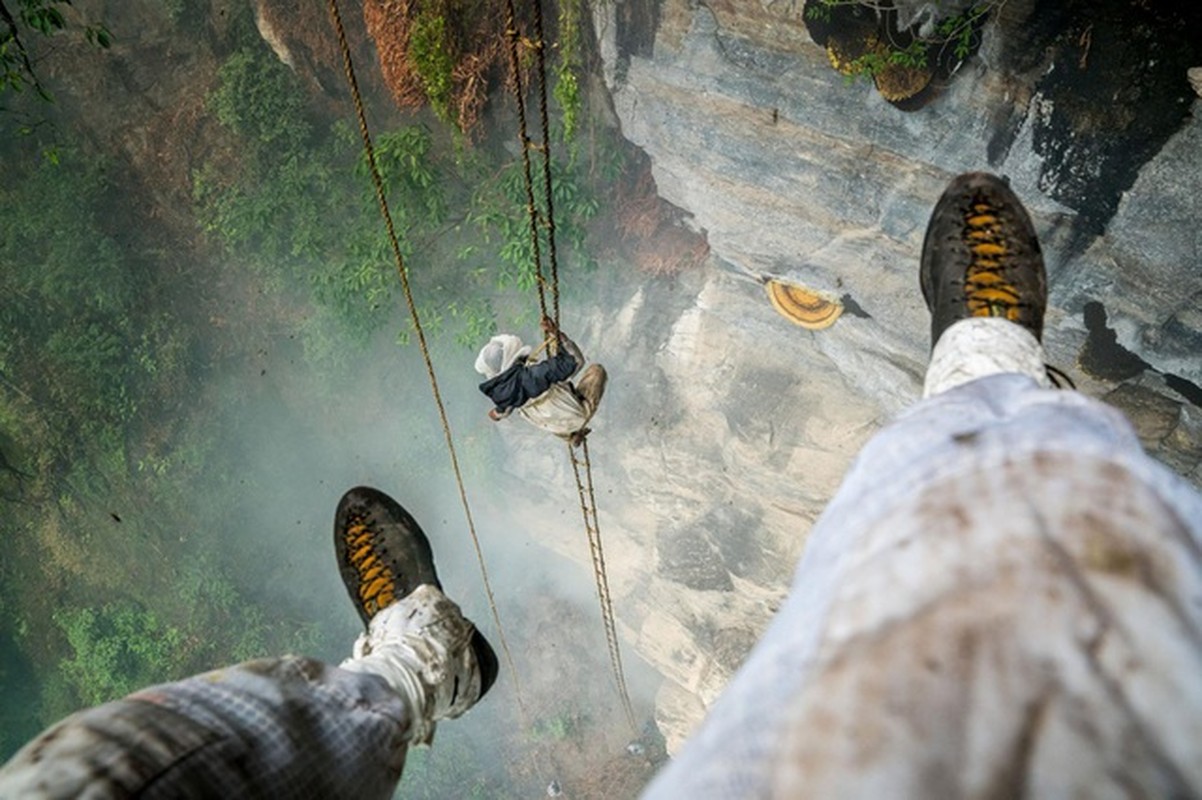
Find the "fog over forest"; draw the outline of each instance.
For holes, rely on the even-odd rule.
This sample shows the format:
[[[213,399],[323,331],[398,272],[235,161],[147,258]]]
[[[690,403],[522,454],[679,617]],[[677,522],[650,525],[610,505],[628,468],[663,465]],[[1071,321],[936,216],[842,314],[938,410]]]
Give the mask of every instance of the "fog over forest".
[[[0,224],[4,337],[0,350],[4,556],[0,759],[64,714],[141,687],[243,659],[295,652],[340,662],[361,627],[333,563],[332,524],[337,499],[353,485],[372,485],[393,495],[417,517],[433,543],[443,585],[500,650],[439,419],[364,163],[346,86],[311,87],[272,52],[248,4],[77,2],[49,35],[26,31],[36,71],[4,96],[0,193],[8,210]],[[513,116],[500,95],[470,139],[429,109],[398,112],[380,86],[379,65],[361,60],[380,168],[385,175],[506,637],[515,657],[529,714],[522,715],[507,664],[496,689],[466,720],[441,726],[436,749],[412,754],[402,791],[412,797],[525,795],[598,769],[642,733],[626,726],[612,681],[592,578],[587,569],[545,548],[509,514],[502,445],[472,367],[477,348],[501,327],[535,340],[538,313]],[[604,186],[635,172],[615,138],[568,150],[556,111],[558,218],[565,318],[615,279]],[[643,720],[649,721],[654,674],[630,653],[628,678]],[[539,535],[584,538],[579,509],[569,507]],[[358,55],[371,54],[358,19]]]
[[[810,533],[866,441],[921,398],[932,326],[917,274],[931,208],[954,175],[984,169],[1005,177],[1030,214],[1044,254],[1048,295],[1041,336],[1048,361],[1086,395],[1122,410],[1152,457],[1202,486],[1202,274],[1197,269],[1202,140],[1202,7],[1133,2],[847,0],[710,4],[668,0],[547,4],[545,64],[530,33],[509,48],[504,3],[339,2],[379,172],[438,383],[501,624],[494,619],[396,260],[379,208],[328,4],[296,0],[0,0],[0,68],[0,712],[0,761],[56,719],[146,686],[253,658],[299,653],[339,663],[362,627],[335,567],[332,525],[339,497],[359,484],[387,491],[413,514],[431,539],[442,584],[502,658],[499,683],[467,716],[440,724],[434,747],[410,752],[400,797],[541,797],[557,785],[567,797],[633,798],[701,722],[783,604]],[[589,440],[616,632],[636,720],[627,723],[614,676],[577,487],[565,445],[516,416],[493,423],[473,365],[480,346],[502,331],[537,346],[545,309],[610,376]],[[533,31],[535,5],[517,3],[517,30]],[[540,76],[545,76],[548,147],[542,147]]]

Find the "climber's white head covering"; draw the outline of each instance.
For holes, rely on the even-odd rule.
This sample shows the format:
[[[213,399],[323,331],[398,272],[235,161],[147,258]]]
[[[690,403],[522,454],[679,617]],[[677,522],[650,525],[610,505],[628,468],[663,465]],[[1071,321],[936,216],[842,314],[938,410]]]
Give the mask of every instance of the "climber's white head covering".
[[[509,334],[500,334],[495,336],[482,348],[475,362],[475,370],[482,375],[490,379],[510,368],[519,358],[528,356],[532,351],[531,347],[523,345],[519,337]]]

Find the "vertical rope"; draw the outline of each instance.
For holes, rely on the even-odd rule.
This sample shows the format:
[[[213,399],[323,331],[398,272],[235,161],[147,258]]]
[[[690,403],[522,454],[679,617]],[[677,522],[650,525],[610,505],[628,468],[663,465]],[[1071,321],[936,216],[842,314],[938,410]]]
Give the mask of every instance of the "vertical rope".
[[[612,669],[624,712],[632,731],[638,731],[624,673],[608,581],[596,508],[587,438],[582,443],[583,461],[587,483],[582,481],[580,467],[573,445],[569,442],[567,446],[576,482],[593,565],[595,581]]]
[[[443,429],[446,444],[479,567],[487,599],[504,655],[514,682],[518,705],[524,715],[525,709],[520,681],[504,631],[468,500],[445,408],[430,355],[428,345],[411,289],[406,268],[378,168],[361,96],[353,68],[349,46],[336,0],[328,0],[331,17],[336,30],[343,60],[344,70],[353,99],[367,162],[408,308],[423,357],[428,377]]]
[[[537,289],[541,318],[548,318],[545,286],[546,282],[542,270],[542,260],[538,221],[539,213],[534,199],[532,171],[529,154],[531,144],[528,134],[525,95],[521,74],[518,52],[519,32],[517,28],[516,13],[513,0],[506,0],[506,33],[509,45],[509,58],[519,122],[519,139],[524,171],[524,182],[527,198],[527,209],[530,226]],[[554,321],[559,328],[557,275],[551,286],[556,305]]]
[[[540,113],[543,142],[542,150],[544,187],[547,211],[545,223],[548,231],[548,251],[551,274],[551,289],[554,313],[554,321],[558,330],[560,319],[558,269],[553,207],[552,180],[550,157],[550,142],[546,77],[544,29],[541,0],[532,0],[534,8],[535,47],[540,83]]]
[[[572,443],[568,446],[594,569],[594,574],[612,669],[626,716],[633,731],[637,729],[623,669],[599,530],[587,443],[585,438],[583,453],[587,479],[587,490],[580,473],[580,467]],[[560,328],[560,308],[557,255],[555,240],[553,189],[550,153],[550,141],[543,16],[540,0],[533,0],[535,36],[533,47],[535,51],[539,84],[543,192],[545,196],[546,214],[544,221],[548,237],[548,256],[551,273],[551,289],[555,330]],[[530,141],[527,130],[525,96],[521,80],[518,53],[518,33],[513,0],[506,0],[506,24],[519,120],[519,137],[521,142],[530,221],[537,269],[540,308],[543,318],[547,318],[547,312],[538,229],[538,214],[534,203],[533,180],[529,157]],[[556,337],[551,335],[549,341],[554,348]]]

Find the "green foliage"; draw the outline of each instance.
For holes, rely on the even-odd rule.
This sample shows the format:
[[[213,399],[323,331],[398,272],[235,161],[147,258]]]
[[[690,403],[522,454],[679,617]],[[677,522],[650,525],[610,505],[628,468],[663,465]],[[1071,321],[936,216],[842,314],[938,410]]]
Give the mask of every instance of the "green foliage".
[[[69,24],[60,7],[72,4],[70,0],[18,0],[15,14],[0,0],[0,61],[0,97],[8,90],[19,93],[32,86],[43,99],[49,102],[52,98],[40,82],[33,68],[35,60],[28,34],[35,33],[43,37],[50,37],[66,30]],[[104,24],[84,24],[84,36],[89,44],[104,49],[111,47],[112,36]]]
[[[405,314],[394,253],[384,231],[372,182],[356,131],[341,123],[324,132],[311,130],[302,118],[299,90],[289,74],[261,48],[238,51],[220,70],[220,84],[209,100],[222,123],[248,142],[237,171],[214,159],[194,174],[194,194],[205,229],[217,237],[231,254],[257,271],[276,290],[307,288],[316,309],[303,322],[307,356],[332,366],[343,344],[365,343],[379,328]],[[497,328],[497,314],[513,303],[489,300],[499,292],[518,293],[529,304],[536,279],[520,163],[511,159],[497,170],[478,154],[436,143],[428,127],[414,125],[379,133],[374,139],[376,164],[386,192],[401,251],[427,333],[447,336],[472,347]],[[554,164],[553,187],[560,262],[581,252],[587,223],[597,212],[599,203],[574,165]],[[439,70],[434,44],[446,32],[436,16],[426,16],[410,47],[429,47],[427,67]],[[545,227],[540,244],[545,256],[550,250]],[[336,179],[339,169],[355,179]]]
[[[277,59],[270,57],[262,48],[240,50],[228,58],[218,71],[219,86],[208,97],[208,106],[221,123],[236,133],[262,144],[273,145],[284,153],[293,152],[309,135],[310,129],[302,114],[303,104],[291,71]]]
[[[849,81],[863,76],[869,78],[892,66],[897,66],[916,69],[924,69],[927,65],[928,44],[920,40],[914,40],[904,50],[891,46],[882,52],[869,51],[847,63],[845,67]]]
[[[243,47],[223,65],[209,105],[241,146],[204,164],[193,176],[194,195],[203,226],[225,247],[231,258],[254,269],[269,289],[312,301],[300,324],[307,359],[333,370],[346,363],[346,348],[366,343],[380,329],[391,325],[401,343],[410,341],[394,250],[385,235],[374,189],[356,130],[341,122],[321,131],[305,122],[300,87],[260,42]],[[374,135],[375,156],[409,278],[426,333],[471,347],[533,305],[536,276],[521,167],[516,160],[465,148],[463,139],[437,141],[425,126],[408,126]],[[600,206],[585,169],[572,158],[553,165],[557,258],[565,284],[572,269],[590,269],[594,264],[582,253],[588,223]],[[428,8],[419,12],[411,32],[409,53],[436,108],[451,95],[452,43],[445,41],[453,21]],[[560,97],[567,130],[574,130],[580,99],[574,76],[579,68],[579,3],[566,8],[560,23]],[[545,259],[551,254],[547,228],[541,225],[539,246]],[[535,173],[537,204],[544,208],[541,177]],[[600,169],[591,180],[606,180]]]
[[[0,223],[0,292],[18,301],[0,305],[0,365],[6,378],[37,403],[43,421],[56,439],[41,445],[70,458],[81,436],[119,442],[138,408],[138,400],[157,379],[179,380],[178,368],[165,373],[156,359],[159,346],[173,335],[173,324],[164,316],[148,330],[139,326],[155,287],[142,276],[141,265],[106,229],[106,218],[115,201],[102,163],[86,161],[73,151],[64,151],[64,164],[13,165],[0,185],[0,200],[7,210]],[[140,360],[130,360],[130,352],[140,352]],[[188,345],[177,341],[171,345],[177,349]]]
[[[202,226],[276,287],[304,280],[308,260],[322,258],[336,240],[338,232],[330,219],[331,203],[325,195],[331,187],[330,159],[320,143],[313,145],[313,130],[304,115],[304,105],[293,73],[261,47],[236,51],[219,70],[219,85],[208,98],[209,106],[220,121],[247,144],[236,156],[239,162],[233,170],[229,161],[211,160],[193,174],[193,194]]]
[[[847,64],[844,69],[852,80],[858,77],[872,77],[892,65],[923,70],[928,66],[928,54],[932,48],[952,46],[955,57],[965,59],[972,51],[974,37],[980,21],[1002,2],[1002,0],[988,0],[973,5],[963,12],[939,19],[933,36],[913,38],[903,48],[890,41],[886,43],[882,51],[870,50]],[[806,5],[805,16],[809,19],[829,24],[832,20],[832,12],[836,7],[858,5],[875,10],[880,6],[873,0],[818,0]]]
[[[43,569],[59,581],[67,574],[80,598],[95,590],[76,580],[82,560],[93,557],[89,549],[107,544],[94,580],[100,585],[113,582],[114,549],[132,550],[160,532],[136,520],[165,513],[157,498],[153,514],[139,515],[134,504],[152,479],[163,494],[177,497],[193,490],[184,458],[200,464],[203,455],[185,441],[171,440],[172,422],[181,412],[181,399],[191,390],[196,330],[173,312],[172,296],[191,300],[192,287],[180,270],[152,267],[124,210],[128,203],[110,179],[106,163],[64,145],[61,165],[8,156],[0,160],[0,264],[0,293],[14,300],[0,306],[0,425],[15,441],[5,455],[22,454],[20,469],[26,474],[19,503],[0,504],[5,529],[22,533],[8,539],[4,561],[19,559],[23,547],[35,548],[35,567],[21,566],[20,584],[40,583],[35,574]],[[61,607],[55,621],[30,619],[28,599],[23,600],[22,628],[32,632],[23,648],[41,655],[49,650],[40,640],[39,622],[65,635],[66,656],[53,676],[41,675],[42,721],[179,674],[188,649],[177,624],[167,624],[158,605],[152,614],[131,600],[104,607]],[[41,551],[42,537],[58,530],[60,548]],[[157,544],[136,559],[161,557]],[[109,532],[120,538],[104,542]]]
[[[119,321],[107,317],[60,327],[51,333],[42,352],[55,364],[54,380],[48,383],[50,395],[61,408],[67,408],[79,398],[86,402],[91,413],[80,419],[88,433],[101,433],[93,428],[93,423],[120,425],[129,421],[137,410],[136,400],[132,397],[125,378],[136,372],[136,364],[126,364],[126,348],[130,332],[121,329]]]
[[[944,42],[953,43],[956,57],[962,59],[966,58],[972,50],[974,37],[978,22],[992,10],[999,3],[995,2],[986,2],[975,4],[963,13],[946,18],[938,24],[938,35]]]
[[[292,74],[261,46],[236,52],[221,69],[219,85],[209,102],[224,125],[246,142],[237,170],[214,158],[193,174],[193,194],[203,227],[223,244],[229,253],[256,271],[268,287],[281,293],[307,290],[317,309],[304,322],[306,352],[313,358],[332,364],[343,347],[337,342],[362,343],[390,317],[397,280],[391,250],[381,230],[356,134],[345,124],[314,132],[304,116],[303,98]],[[395,217],[403,233],[407,226],[433,224],[447,214],[438,174],[428,154],[431,138],[422,129],[406,129],[378,138],[378,163],[389,187],[396,187]],[[334,178],[334,174],[350,175],[357,156],[356,182]]]
[[[810,19],[828,23],[831,21],[831,17],[832,9],[836,4],[835,0],[820,0],[820,2],[816,2],[806,5],[804,13],[805,17]]]
[[[522,165],[515,160],[497,173],[492,180],[482,183],[473,195],[467,221],[475,225],[484,236],[484,245],[500,240],[495,252],[501,262],[497,266],[497,280],[501,285],[515,286],[520,290],[534,289],[537,281],[536,262],[534,256],[534,240],[531,234],[527,211],[527,200]],[[462,251],[461,255],[476,256],[478,251]],[[546,242],[546,233],[541,233],[540,246]]]
[[[448,123],[454,123],[451,107],[454,61],[452,54],[452,43],[449,39],[447,21],[439,10],[427,8],[421,10],[413,21],[409,39],[408,55],[413,68],[420,79],[428,101],[438,117]]]
[[[67,639],[73,655],[60,663],[61,673],[80,700],[85,704],[94,705],[124,696],[144,686],[178,677],[184,636],[179,629],[162,623],[154,613],[127,603],[123,604],[107,604],[100,609],[82,608],[61,610],[54,615],[54,620]]]
[[[40,677],[40,689],[38,698],[39,722],[35,734],[45,727],[80,709],[81,703],[72,685],[61,670],[56,670]]]
[[[230,161],[212,160],[193,174],[193,194],[202,226],[275,286],[284,286],[303,278],[304,260],[320,258],[335,240],[336,232],[327,219],[329,204],[323,199],[330,186],[330,160],[310,143],[314,133],[304,114],[304,104],[293,73],[261,47],[239,49],[220,67],[218,87],[209,95],[208,104],[218,119],[247,145],[234,156],[239,163],[232,171]]]
[[[488,296],[452,302],[447,308],[453,318],[460,322],[460,331],[456,336],[456,342],[467,348],[474,348],[485,342],[497,332],[496,313]]]
[[[389,188],[395,220],[404,225],[435,227],[443,223],[449,213],[445,186],[447,181],[446,169],[433,152],[433,143],[429,130],[422,126],[410,126],[381,134],[375,141],[376,164],[381,177]],[[368,171],[365,156],[360,159],[357,174],[366,178]]]
[[[562,122],[562,134],[564,142],[570,142],[574,139],[578,123],[578,119],[582,104],[577,74],[571,68],[561,65],[557,72],[557,78],[553,91],[553,96],[560,105],[563,117]]]
[[[107,49],[111,47],[112,41],[112,35],[105,26],[101,25],[90,25],[85,27],[85,38],[88,43],[102,49]]]
[[[543,717],[535,721],[531,727],[531,737],[536,741],[560,741],[570,738],[579,734],[583,726],[583,719],[579,712],[564,711],[554,716]]]
[[[57,6],[63,4],[69,4],[69,0],[40,0],[20,0],[19,14],[21,21],[31,28],[47,36],[58,30],[62,30],[66,25],[65,19]]]
[[[574,140],[582,104],[579,82],[579,76],[582,70],[580,51],[582,44],[582,36],[580,24],[581,6],[580,0],[562,0],[559,9],[559,58],[556,70],[556,78],[553,95],[560,107],[562,115],[562,133],[565,143]]]
[[[165,13],[172,22],[177,24],[181,22],[188,10],[188,0],[161,0],[161,4]]]
[[[496,243],[497,281],[502,287],[515,287],[524,293],[536,288],[538,277],[534,237],[531,232],[522,163],[515,161],[498,172],[493,180],[482,183],[474,193],[467,220],[475,225],[484,236],[486,244]],[[582,254],[587,222],[595,216],[600,206],[599,200],[584,182],[580,173],[559,162],[552,162],[552,197],[556,226],[557,257],[561,259],[568,253],[565,243],[578,255]],[[549,265],[550,247],[550,230],[545,224],[538,224],[538,249],[545,262]],[[542,221],[546,219],[543,183],[535,177],[535,203]],[[589,269],[596,265],[584,257],[584,266]],[[464,251],[461,256],[475,257],[476,251]],[[551,275],[544,273],[543,278],[548,281]]]
[[[190,633],[187,654],[190,663],[195,669],[208,668],[218,664],[236,663],[251,659],[273,656],[288,652],[311,653],[317,649],[319,639],[316,625],[311,622],[295,625],[281,623],[279,619],[270,619],[264,607],[253,603],[237,587],[227,571],[210,558],[201,557],[192,561],[182,569],[176,581],[180,608],[186,613],[182,627]]]

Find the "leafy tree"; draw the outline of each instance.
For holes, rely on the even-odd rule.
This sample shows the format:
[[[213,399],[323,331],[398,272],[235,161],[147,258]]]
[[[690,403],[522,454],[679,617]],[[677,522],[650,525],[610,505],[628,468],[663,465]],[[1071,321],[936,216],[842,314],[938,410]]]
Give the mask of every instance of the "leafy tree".
[[[81,440],[95,437],[118,442],[152,381],[178,379],[178,374],[163,374],[154,356],[158,347],[168,345],[177,334],[170,326],[141,326],[147,297],[154,294],[154,284],[142,278],[140,265],[105,228],[105,219],[115,201],[102,162],[89,162],[68,149],[61,166],[45,161],[31,167],[14,159],[6,164],[4,181],[0,181],[0,200],[7,210],[0,223],[0,291],[16,301],[0,305],[0,374],[11,389],[0,397],[31,400],[44,425],[54,433],[54,443],[42,442],[69,461]],[[141,359],[130,359],[130,353],[141,353]]]
[[[522,164],[515,161],[508,164],[489,179],[481,182],[472,197],[468,219],[483,234],[485,244],[495,244],[495,250],[485,252],[497,256],[497,283],[505,287],[515,287],[524,293],[534,290],[537,282],[534,247],[536,243],[531,232]],[[600,206],[596,194],[580,179],[580,175],[561,162],[555,162],[552,168],[552,199],[556,214],[556,240],[560,249],[568,244],[569,252],[582,252],[586,233],[585,224],[595,216]],[[550,231],[540,222],[538,229],[540,253],[547,259],[550,249]],[[547,206],[542,197],[543,184],[536,179],[536,206],[541,209]],[[479,257],[479,250],[461,253],[466,258]],[[592,267],[592,261],[585,261],[585,266]]]
[[[1000,0],[984,0],[970,5],[962,11],[938,18],[931,35],[919,35],[917,31],[906,31],[904,36],[875,38],[865,45],[864,52],[856,57],[839,64],[837,68],[851,79],[874,76],[892,67],[899,67],[922,70],[927,68],[932,54],[942,56],[945,51],[961,61],[971,54],[976,44],[980,26],[989,13],[1002,4]],[[874,13],[885,13],[893,10],[893,4],[885,0],[811,0],[806,3],[804,14],[807,19],[827,23],[832,22],[832,13],[836,8],[862,7]]]
[[[329,359],[339,351],[333,340],[342,335],[360,343],[401,315],[395,259],[384,230],[357,133],[343,123],[320,131],[306,121],[299,87],[289,71],[261,46],[242,48],[221,67],[219,85],[209,98],[210,107],[240,143],[237,169],[218,159],[207,164],[194,175],[194,193],[204,227],[278,291],[305,289],[316,309],[305,324],[307,353]],[[520,163],[509,157],[498,166],[487,154],[437,142],[427,126],[411,125],[376,135],[375,157],[424,324],[432,334],[445,333],[466,344],[475,344],[495,330],[497,315],[529,304],[534,286],[533,250]],[[586,222],[597,213],[599,203],[576,167],[556,162],[553,180],[561,262],[582,253]],[[541,232],[543,253],[550,249],[545,226]]]
[[[452,45],[447,28],[446,16],[433,9],[420,10],[414,19],[409,41],[408,53],[423,87],[427,100],[439,118],[452,123],[451,109],[454,87]]]
[[[314,152],[312,127],[305,118],[302,95],[291,71],[261,47],[246,47],[232,54],[219,70],[219,87],[208,97],[208,105],[218,119],[245,145],[221,161],[211,160],[194,175],[194,194],[204,229],[216,235],[229,249],[251,256],[248,263],[277,284],[301,277],[287,270],[300,260],[320,258],[332,243],[335,229],[323,215],[331,208],[325,194],[330,188],[330,169],[324,153]]]
[[[580,79],[583,68],[582,64],[583,34],[581,27],[582,0],[561,0],[559,7],[559,43],[553,95],[562,112],[562,139],[568,143],[574,142],[583,102],[580,90]]]
[[[72,4],[70,0],[16,0],[15,13],[8,7],[6,0],[0,0],[0,96],[10,90],[18,92],[31,87],[46,101],[52,98],[39,79],[35,71],[27,34],[35,33],[47,38],[68,28],[61,6]],[[84,27],[85,38],[92,44],[107,49],[111,43],[111,34],[103,24],[89,24]]]
[[[184,637],[179,629],[163,623],[154,613],[128,603],[105,604],[101,609],[82,608],[62,610],[55,614],[54,620],[66,637],[73,654],[60,664],[63,675],[84,704],[94,705],[124,696],[144,686],[178,677]]]

